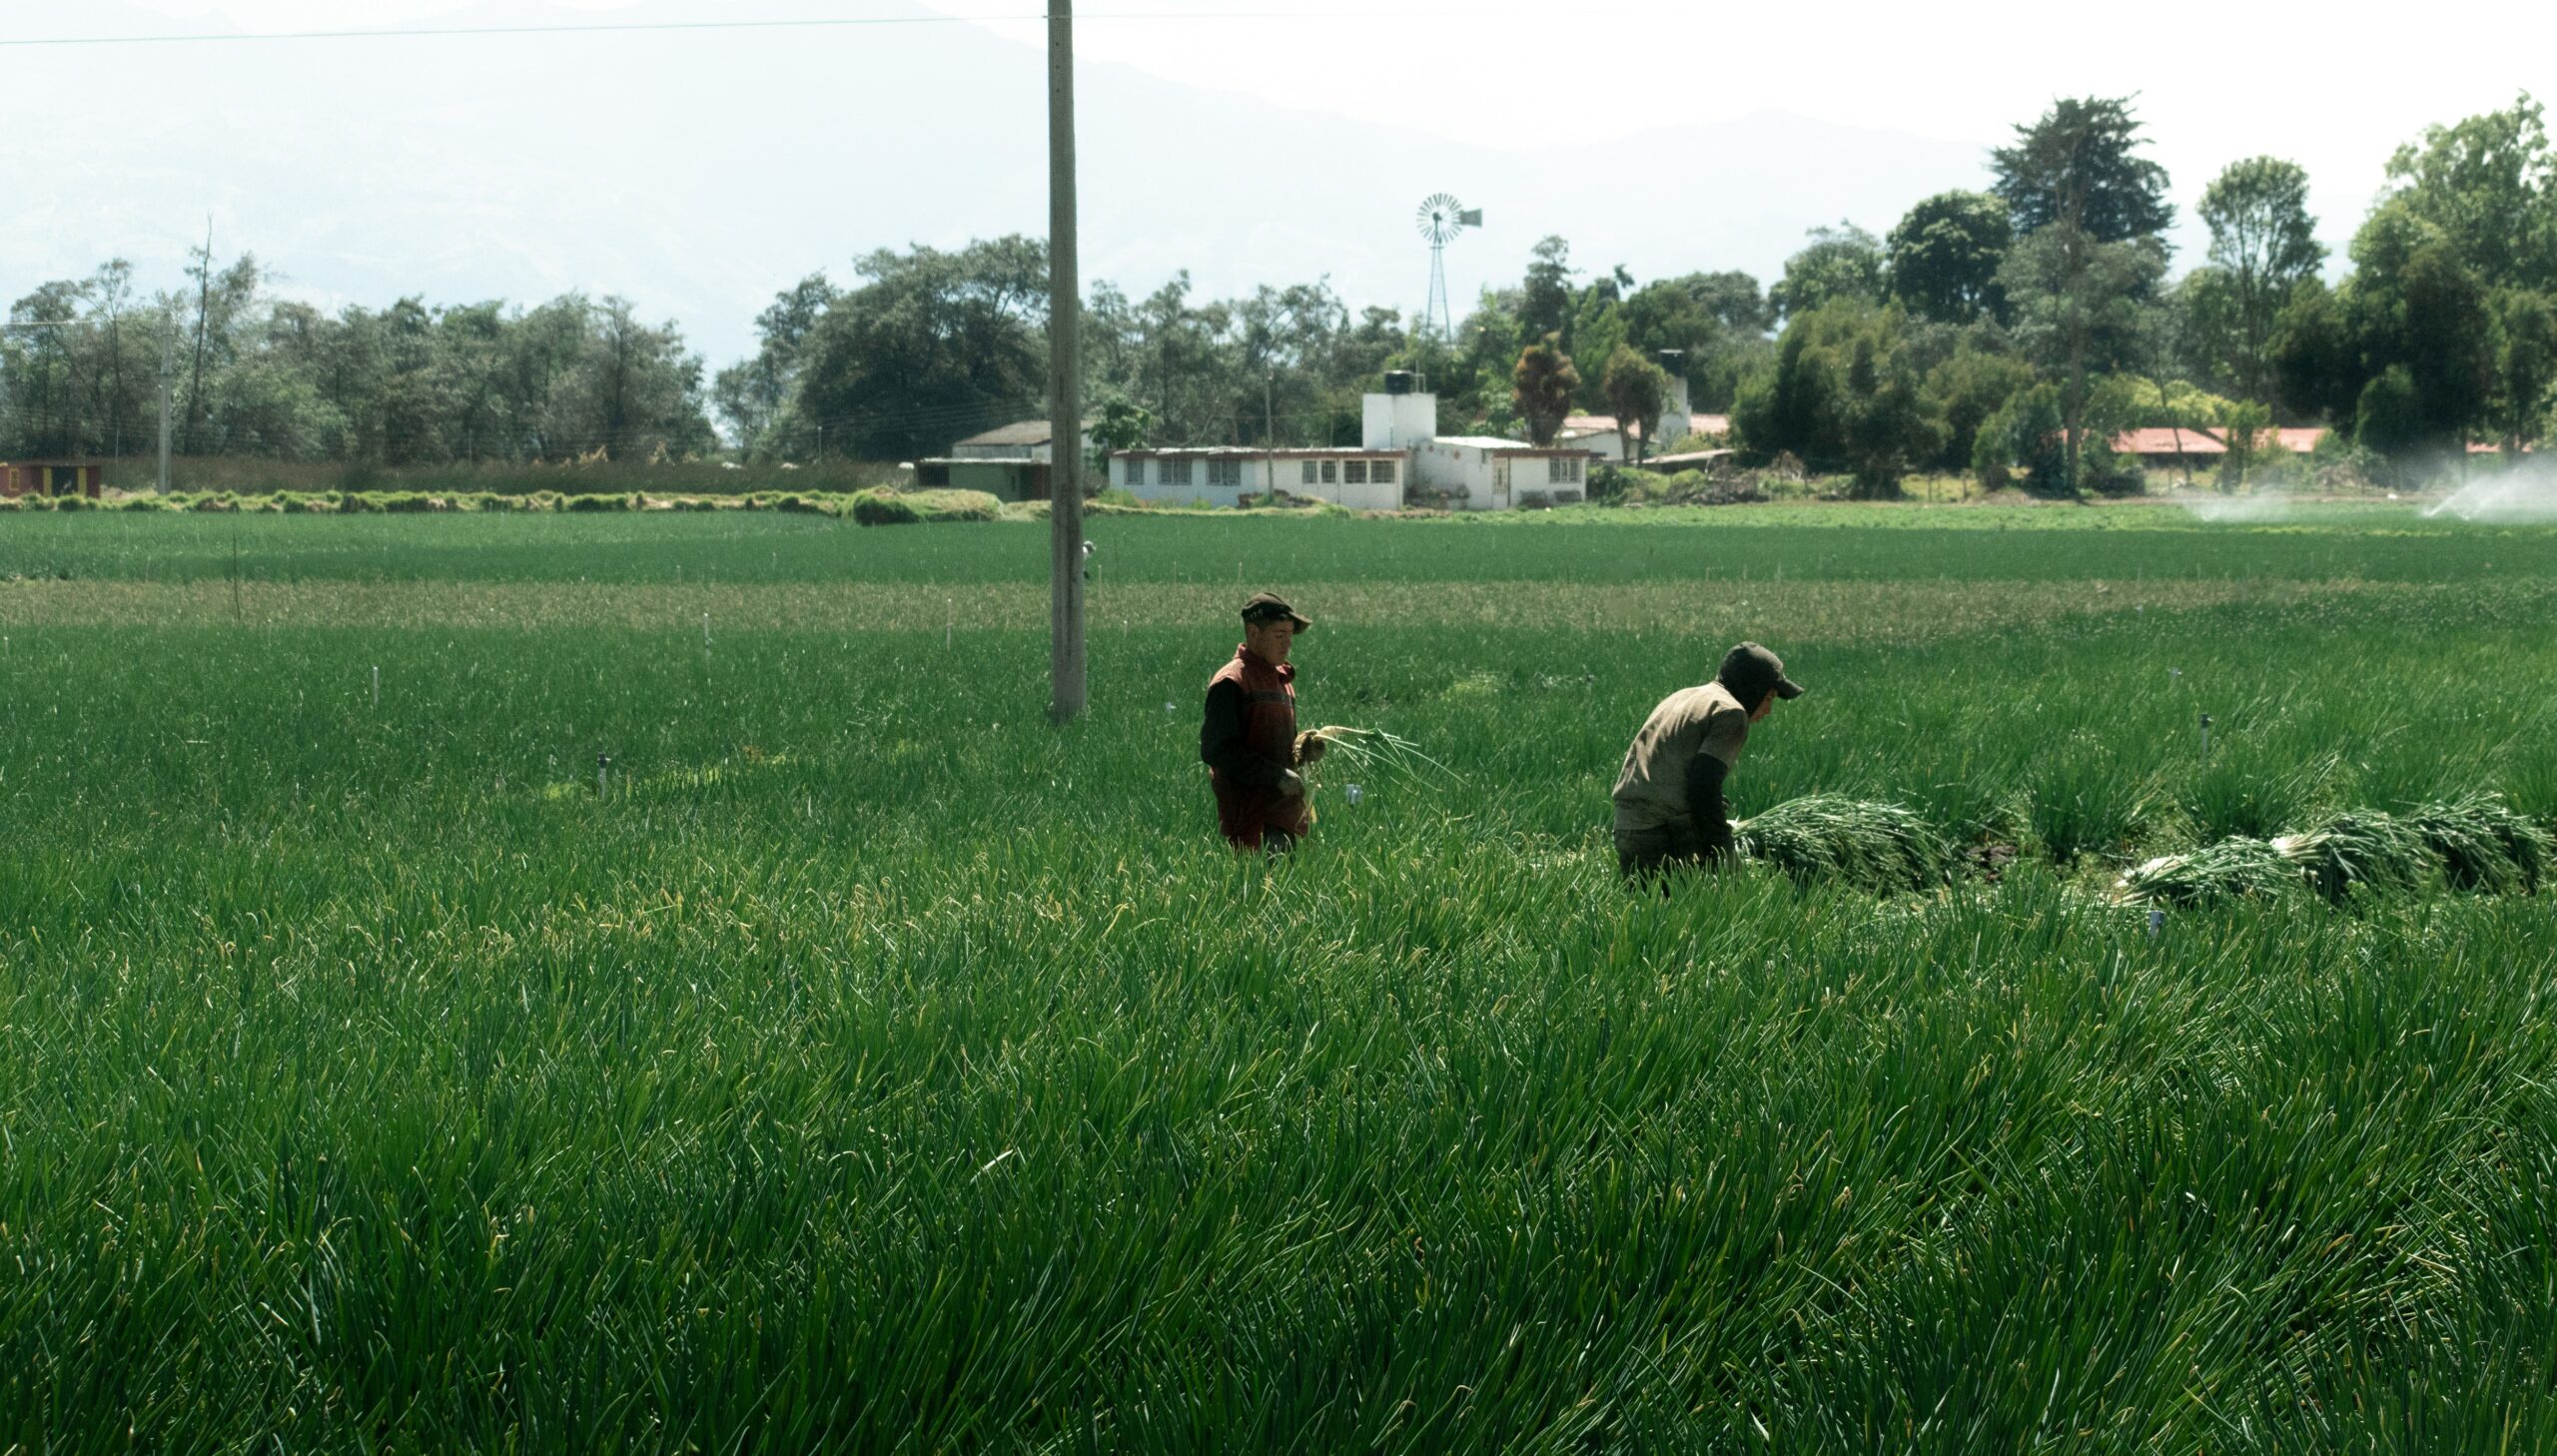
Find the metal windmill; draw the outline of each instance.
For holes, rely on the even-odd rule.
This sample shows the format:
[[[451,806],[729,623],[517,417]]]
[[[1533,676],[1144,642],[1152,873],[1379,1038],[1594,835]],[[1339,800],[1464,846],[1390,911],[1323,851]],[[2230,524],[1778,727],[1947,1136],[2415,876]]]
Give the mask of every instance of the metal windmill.
[[[1417,230],[1429,244],[1431,260],[1429,290],[1421,321],[1421,333],[1443,339],[1453,336],[1443,264],[1443,248],[1466,227],[1480,228],[1483,219],[1480,209],[1465,209],[1454,196],[1441,192],[1425,199],[1419,206],[1416,217]]]

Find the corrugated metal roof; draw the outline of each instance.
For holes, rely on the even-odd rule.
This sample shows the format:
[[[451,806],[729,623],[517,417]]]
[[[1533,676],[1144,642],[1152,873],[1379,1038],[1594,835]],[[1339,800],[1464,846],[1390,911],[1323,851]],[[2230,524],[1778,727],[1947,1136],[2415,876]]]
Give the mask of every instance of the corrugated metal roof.
[[[1432,445],[1473,448],[1501,454],[1545,456],[1557,455],[1576,456],[1592,456],[1592,451],[1559,444],[1551,447],[1537,447],[1518,440],[1487,436],[1436,436],[1427,442]]]
[[[1576,414],[1566,416],[1557,435],[1614,434],[1618,427],[1614,418],[1607,415]],[[1723,414],[1690,413],[1688,433],[1710,435],[1728,433],[1730,426],[1729,416]],[[1637,439],[1644,434],[1643,423],[1637,420],[1631,432]]]
[[[1052,435],[1051,422],[1046,418],[1018,421],[957,441],[953,448],[972,446],[1032,446],[1049,443]]]
[[[1402,450],[1371,450],[1354,447],[1279,447],[1270,448],[1239,446],[1165,446],[1113,451],[1113,458],[1139,458],[1168,456],[1262,458],[1402,459],[1409,452]]]
[[[2117,433],[2111,445],[2116,452],[2142,455],[2218,455],[2227,452],[2222,436],[2212,430],[2196,428],[2177,430],[2171,427],[2143,427]],[[2275,446],[2302,453],[2313,450],[2328,431],[2322,427],[2287,427],[2264,430],[2258,437],[2260,449]]]

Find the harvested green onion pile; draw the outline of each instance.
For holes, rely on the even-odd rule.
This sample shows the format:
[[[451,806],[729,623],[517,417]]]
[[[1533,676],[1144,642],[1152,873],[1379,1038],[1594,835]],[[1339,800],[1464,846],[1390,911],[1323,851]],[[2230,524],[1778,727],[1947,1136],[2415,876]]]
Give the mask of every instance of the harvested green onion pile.
[[[2485,893],[2527,893],[2537,890],[2557,859],[2557,836],[2505,805],[2498,794],[2472,794],[2451,803],[2428,804],[2405,818],[2441,863],[2446,882],[2456,889]]]
[[[2307,830],[2274,838],[2270,848],[2303,872],[2308,883],[2328,901],[2341,901],[2357,886],[2400,892],[2416,889],[2440,870],[2440,864],[2425,837],[2409,823],[2381,811],[2344,811]]]
[[[1736,843],[1743,856],[1766,863],[1800,879],[1842,882],[1874,890],[1917,890],[1946,881],[1956,860],[1953,846],[1914,813],[1898,805],[1823,795],[1791,800],[1734,825]]]
[[[2181,905],[2310,889],[2331,901],[2344,901],[2356,885],[2393,893],[2416,891],[2438,879],[2454,888],[2481,893],[2531,893],[2557,862],[2557,836],[2506,806],[2494,794],[2474,794],[2453,802],[2428,804],[2401,817],[2367,809],[2341,812],[2308,829],[2265,841],[2240,837],[2185,853],[2154,858],[2126,873],[2115,887],[2117,900]]]
[[[2304,881],[2300,868],[2265,841],[2246,837],[2235,837],[2188,852],[2153,858],[2127,872],[2116,885],[2116,898],[2129,902],[2187,905],[2217,900],[2282,894],[2300,888]]]

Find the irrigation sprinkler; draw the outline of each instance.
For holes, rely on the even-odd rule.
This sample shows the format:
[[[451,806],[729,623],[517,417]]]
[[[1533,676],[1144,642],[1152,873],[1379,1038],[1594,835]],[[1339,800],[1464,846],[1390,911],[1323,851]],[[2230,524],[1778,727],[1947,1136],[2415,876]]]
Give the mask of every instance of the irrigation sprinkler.
[[[2199,715],[2199,748],[2201,768],[2206,771],[2208,766],[2210,738],[2211,716],[2205,711]]]
[[[1363,795],[1362,786],[1356,783],[1349,783],[1343,786],[1343,798],[1348,805],[1355,806],[1361,802]]]
[[[710,612],[704,611],[701,616],[703,641],[705,650],[709,650],[711,643]]]
[[[2165,910],[2161,907],[2151,907],[2147,913],[2146,922],[2146,933],[2148,941],[2155,942],[2160,938],[2165,924]]]
[[[945,652],[951,650],[955,635],[955,597],[946,599],[947,613],[945,627]]]
[[[378,665],[374,665],[371,669],[371,686],[372,706],[378,711],[381,701],[381,671]]]
[[[610,761],[608,755],[599,752],[596,759],[598,794],[598,802],[608,801],[608,772]]]

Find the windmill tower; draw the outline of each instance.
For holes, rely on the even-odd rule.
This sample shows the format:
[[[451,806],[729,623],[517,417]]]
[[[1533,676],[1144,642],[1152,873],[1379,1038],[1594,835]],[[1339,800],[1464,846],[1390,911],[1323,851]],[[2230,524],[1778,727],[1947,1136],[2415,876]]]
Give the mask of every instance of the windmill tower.
[[[1445,340],[1453,335],[1443,264],[1444,247],[1466,227],[1480,228],[1483,217],[1478,209],[1464,209],[1454,196],[1440,192],[1425,199],[1419,206],[1416,218],[1418,232],[1430,244],[1430,277],[1428,294],[1420,322],[1422,336]]]

